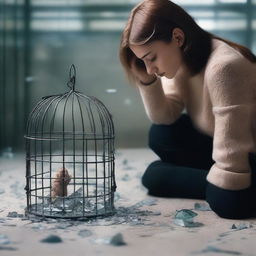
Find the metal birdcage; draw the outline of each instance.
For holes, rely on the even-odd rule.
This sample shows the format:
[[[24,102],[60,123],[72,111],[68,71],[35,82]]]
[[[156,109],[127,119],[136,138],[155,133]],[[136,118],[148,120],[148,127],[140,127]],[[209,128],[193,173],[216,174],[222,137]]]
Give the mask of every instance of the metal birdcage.
[[[116,189],[115,177],[114,134],[114,127],[111,115],[103,103],[94,97],[87,96],[75,90],[75,84],[76,72],[75,67],[73,64],[70,69],[68,86],[70,90],[63,94],[43,97],[30,114],[28,119],[25,138],[26,140],[26,182],[27,204],[26,213],[41,216],[50,217],[73,218],[84,218],[109,215],[115,213],[114,202],[114,193]]]

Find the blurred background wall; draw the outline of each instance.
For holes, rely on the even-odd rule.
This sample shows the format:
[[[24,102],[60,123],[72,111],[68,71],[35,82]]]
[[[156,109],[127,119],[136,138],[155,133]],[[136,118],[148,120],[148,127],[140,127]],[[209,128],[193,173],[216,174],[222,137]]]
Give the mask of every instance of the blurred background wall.
[[[0,5],[0,152],[24,150],[24,138],[26,120],[34,105],[44,96],[66,92],[70,65],[76,65],[76,89],[86,94],[96,96],[108,107],[113,116],[116,133],[116,147],[147,147],[147,135],[150,123],[147,118],[138,92],[128,84],[118,58],[118,51],[121,32],[127,20],[129,12],[139,1],[135,0],[1,0]],[[178,0],[174,2],[180,5],[191,14],[201,27],[227,39],[243,44],[256,53],[256,0]]]

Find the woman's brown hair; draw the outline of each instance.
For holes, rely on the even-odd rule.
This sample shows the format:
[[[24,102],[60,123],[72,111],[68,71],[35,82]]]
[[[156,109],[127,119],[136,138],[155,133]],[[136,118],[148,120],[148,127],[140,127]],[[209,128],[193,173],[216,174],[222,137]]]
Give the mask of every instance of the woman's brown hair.
[[[129,46],[130,44],[141,45],[157,40],[168,42],[172,41],[172,30],[177,27],[183,31],[185,35],[185,40],[181,48],[183,55],[183,59],[191,74],[193,76],[200,72],[206,64],[211,53],[211,39],[215,38],[223,41],[232,47],[236,49],[251,62],[256,62],[256,56],[246,47],[219,37],[202,29],[184,9],[169,0],[144,0],[132,9],[129,19],[122,34],[119,54],[121,62],[130,81],[134,80],[130,67],[131,63],[131,59],[135,57]]]

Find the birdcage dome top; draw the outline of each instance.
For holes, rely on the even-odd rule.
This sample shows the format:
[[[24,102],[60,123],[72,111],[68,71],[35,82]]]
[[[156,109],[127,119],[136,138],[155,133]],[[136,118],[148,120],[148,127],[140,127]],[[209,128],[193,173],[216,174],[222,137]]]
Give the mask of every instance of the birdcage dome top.
[[[65,93],[57,95],[52,95],[44,97],[41,100],[34,108],[30,114],[28,119],[25,138],[28,138],[56,140],[66,138],[74,139],[91,138],[93,139],[98,138],[114,138],[114,129],[112,117],[105,105],[100,100],[95,97],[86,95],[80,92],[75,90],[75,70],[73,66],[74,75],[70,77],[68,84],[70,90]]]

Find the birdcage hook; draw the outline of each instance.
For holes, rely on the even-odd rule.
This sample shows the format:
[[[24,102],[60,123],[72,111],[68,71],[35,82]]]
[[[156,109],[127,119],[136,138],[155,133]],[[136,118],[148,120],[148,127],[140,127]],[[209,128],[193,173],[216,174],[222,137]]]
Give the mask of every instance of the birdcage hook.
[[[72,64],[70,68],[69,75],[69,80],[67,84],[69,88],[73,91],[75,90],[76,73],[76,70],[74,64]],[[73,70],[73,75],[71,75],[72,73]]]

